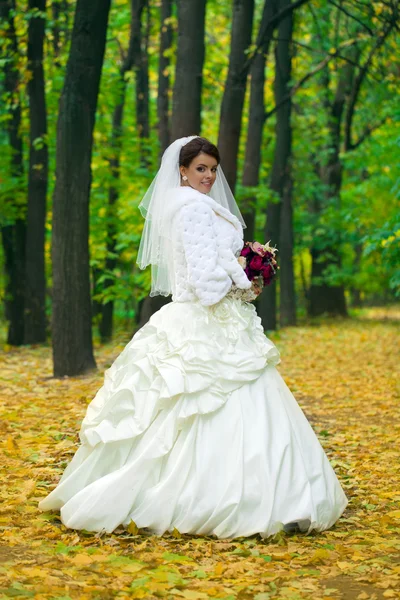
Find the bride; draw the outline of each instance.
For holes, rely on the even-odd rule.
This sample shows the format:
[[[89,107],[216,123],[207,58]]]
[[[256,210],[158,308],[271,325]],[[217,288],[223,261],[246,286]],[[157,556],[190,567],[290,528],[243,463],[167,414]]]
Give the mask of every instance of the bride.
[[[249,281],[237,258],[243,246],[244,222],[222,172],[217,148],[204,138],[193,136],[174,141],[164,153],[160,170],[139,206],[146,219],[138,256],[140,268],[152,264],[151,295],[172,295],[172,301],[161,308],[135,335],[105,374],[104,384],[89,405],[80,430],[81,443],[55,489],[39,503],[40,510],[60,510],[61,520],[68,528],[110,532],[133,523],[159,535],[177,528],[180,532],[230,538],[257,534],[266,537],[283,529],[288,532],[324,531],[335,523],[347,506],[347,499],[323,449],[298,404],[278,372],[279,352],[264,333],[254,306],[231,293],[232,285],[256,296],[260,291]]]

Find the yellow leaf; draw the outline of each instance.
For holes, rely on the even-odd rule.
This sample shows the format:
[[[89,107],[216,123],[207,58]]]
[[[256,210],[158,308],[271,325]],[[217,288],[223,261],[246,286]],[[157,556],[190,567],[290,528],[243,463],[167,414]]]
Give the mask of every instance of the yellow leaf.
[[[222,562],[218,562],[215,568],[214,572],[216,576],[220,576],[224,572],[225,568]]]
[[[383,597],[388,598],[397,598],[400,596],[393,590],[388,589],[383,593]]]
[[[398,518],[400,518],[400,510],[393,510],[395,511],[391,511],[387,513],[387,515],[393,517],[397,519]]]
[[[179,596],[187,599],[188,600],[201,600],[206,599],[209,597],[206,593],[198,591],[190,590],[178,590],[176,587],[169,591],[174,594],[174,596],[178,595]]]
[[[312,556],[312,559],[317,561],[321,561],[328,560],[331,558],[331,553],[326,549],[320,548],[315,551]]]
[[[138,588],[134,590],[133,590],[130,595],[131,598],[143,598],[147,599],[149,597],[147,589],[142,589]]]
[[[72,559],[71,563],[72,562],[77,566],[85,566],[93,563],[95,561],[94,560],[93,556],[89,556],[84,554],[78,554]]]
[[[133,563],[131,564],[119,565],[119,569],[125,573],[136,573],[144,568],[145,567],[141,564],[137,563]]]
[[[16,502],[21,503],[25,502],[30,495],[31,495],[34,490],[36,486],[36,481],[32,479],[24,481],[24,482],[20,493],[16,499]]]
[[[20,452],[20,451],[19,447],[17,443],[12,437],[13,436],[8,436],[7,439],[7,448],[8,452],[12,454],[16,454]]]
[[[48,574],[43,569],[36,567],[27,567],[22,569],[24,575],[28,576],[29,577],[38,577],[42,578],[46,576]]]
[[[137,535],[139,531],[139,530],[136,524],[132,519],[131,521],[127,528],[128,532],[132,534],[133,535]]]
[[[341,570],[345,570],[354,568],[354,566],[352,563],[344,561],[339,561],[338,560],[337,565]]]
[[[173,531],[172,532],[172,536],[176,538],[181,538],[182,536],[178,529],[174,527]]]

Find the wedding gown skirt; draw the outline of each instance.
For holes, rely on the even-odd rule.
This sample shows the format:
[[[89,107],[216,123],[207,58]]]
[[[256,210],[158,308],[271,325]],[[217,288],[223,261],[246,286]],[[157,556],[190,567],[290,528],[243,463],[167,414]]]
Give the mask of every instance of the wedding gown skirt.
[[[311,530],[323,531],[333,525],[347,505],[347,499],[319,442],[298,404],[275,367],[279,360],[278,350],[265,335],[253,305],[226,297],[216,305],[205,307],[196,302],[166,304],[141,328],[106,372],[103,386],[89,405],[80,430],[81,445],[65,470],[57,487],[38,504],[41,510],[60,509],[61,519],[68,528],[111,532],[121,524],[126,526],[133,520],[139,528],[147,528],[158,535],[177,528],[180,532],[230,538],[260,533],[264,537],[280,531],[285,523],[309,519]]]

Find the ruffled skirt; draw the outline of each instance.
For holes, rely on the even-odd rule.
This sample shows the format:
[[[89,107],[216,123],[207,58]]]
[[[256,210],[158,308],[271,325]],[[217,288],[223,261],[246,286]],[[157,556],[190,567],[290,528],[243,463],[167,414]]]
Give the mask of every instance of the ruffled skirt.
[[[120,525],[127,526],[133,520],[139,528],[147,528],[158,535],[177,528],[180,532],[230,538],[260,533],[264,537],[276,533],[288,522],[309,521],[308,531],[322,531],[332,526],[346,508],[347,498],[314,432],[275,366],[279,361],[279,351],[265,335],[253,305],[226,297],[215,306],[205,307],[196,302],[181,303],[173,302],[160,309],[132,339],[105,374],[104,384],[89,405],[80,430],[81,445],[65,470],[57,487],[38,504],[41,510],[59,509],[62,521],[68,528],[111,532]]]

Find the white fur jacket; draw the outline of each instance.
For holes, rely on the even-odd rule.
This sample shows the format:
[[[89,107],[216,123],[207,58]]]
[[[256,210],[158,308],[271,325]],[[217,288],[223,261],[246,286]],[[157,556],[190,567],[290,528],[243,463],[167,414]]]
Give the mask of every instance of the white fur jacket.
[[[212,305],[220,301],[230,289],[233,281],[239,288],[250,289],[251,283],[237,260],[243,245],[243,229],[241,223],[231,212],[220,205],[210,197],[189,187],[183,186],[176,190],[178,208],[173,218],[172,227],[173,234],[172,249],[174,263],[173,292],[172,301],[183,302],[197,300],[203,305]]]

